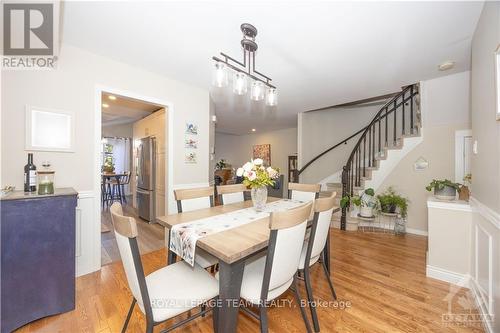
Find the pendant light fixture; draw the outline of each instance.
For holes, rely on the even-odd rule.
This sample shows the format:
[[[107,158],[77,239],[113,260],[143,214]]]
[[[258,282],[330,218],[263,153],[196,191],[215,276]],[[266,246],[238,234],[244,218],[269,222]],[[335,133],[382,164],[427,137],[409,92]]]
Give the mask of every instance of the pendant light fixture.
[[[261,101],[266,97],[265,105],[270,106],[276,106],[278,101],[277,96],[277,90],[275,86],[271,84],[272,79],[256,70],[255,59],[255,53],[258,47],[255,38],[257,34],[257,29],[251,24],[245,23],[240,26],[244,38],[241,41],[244,56],[243,63],[221,52],[222,59],[215,56],[211,58],[215,61],[215,66],[213,84],[219,88],[228,86],[228,71],[234,72],[233,77],[233,92],[239,96],[247,94],[249,82],[251,87],[250,96],[251,100],[256,101]]]

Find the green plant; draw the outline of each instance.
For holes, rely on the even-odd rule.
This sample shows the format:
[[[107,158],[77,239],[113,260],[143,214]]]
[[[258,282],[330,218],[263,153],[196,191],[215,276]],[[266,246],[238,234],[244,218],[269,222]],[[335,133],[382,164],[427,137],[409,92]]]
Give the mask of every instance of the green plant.
[[[349,206],[350,198],[351,197],[347,195],[343,197],[342,197],[340,201],[340,204],[341,208],[345,208]]]
[[[473,174],[469,173],[465,175],[463,179],[464,183],[467,184],[471,184],[472,180],[472,175]]]
[[[399,208],[399,211],[402,217],[406,217],[407,213],[408,206],[409,200],[397,194],[393,187],[388,187],[385,191],[378,195],[377,194],[377,198],[380,204],[380,208],[382,212],[389,213],[394,213],[396,208]]]
[[[225,159],[223,159],[219,160],[216,164],[216,168],[217,170],[221,170],[227,167],[228,165]]]
[[[451,181],[447,179],[443,180],[439,180],[433,179],[431,183],[427,186],[426,185],[426,189],[427,191],[431,191],[434,189],[442,190],[446,186],[448,186],[454,188],[455,190],[459,190],[459,189],[462,184],[458,183],[451,182]]]

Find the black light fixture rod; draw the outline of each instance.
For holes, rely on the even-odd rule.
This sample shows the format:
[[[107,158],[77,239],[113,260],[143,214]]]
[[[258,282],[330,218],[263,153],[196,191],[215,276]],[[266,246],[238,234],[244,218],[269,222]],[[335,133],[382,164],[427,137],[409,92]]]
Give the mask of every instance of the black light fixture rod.
[[[234,70],[238,72],[244,73],[251,77],[253,79],[259,81],[263,83],[267,86],[271,88],[275,88],[276,89],[277,88],[264,80],[256,76],[251,74],[247,74],[246,72],[239,68],[229,63],[227,60],[225,61],[215,56],[211,58],[215,61],[224,63],[225,65]],[[236,61],[230,57],[225,55],[222,52],[221,54],[225,57],[235,62],[241,64],[240,62]],[[265,77],[267,80],[271,80],[263,75],[261,76]],[[262,74],[258,73],[256,73],[260,75]]]
[[[228,63],[227,59],[228,59],[236,63],[237,64],[246,68],[246,57],[244,52],[244,63],[242,63],[235,59],[230,56],[227,55],[222,52],[220,53],[225,59],[226,57],[226,63]]]
[[[272,81],[272,79],[263,74],[259,72],[255,69],[255,54],[253,51],[252,55],[253,61],[253,72],[263,77],[268,81],[266,82]]]

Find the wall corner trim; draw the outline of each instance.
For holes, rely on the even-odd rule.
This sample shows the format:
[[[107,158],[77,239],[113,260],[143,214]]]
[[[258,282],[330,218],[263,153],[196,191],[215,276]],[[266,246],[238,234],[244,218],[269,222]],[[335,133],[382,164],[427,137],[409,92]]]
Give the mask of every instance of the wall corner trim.
[[[478,212],[494,226],[498,229],[500,230],[500,214],[496,212],[487,206],[482,203],[474,197],[470,197],[470,202],[473,208]]]

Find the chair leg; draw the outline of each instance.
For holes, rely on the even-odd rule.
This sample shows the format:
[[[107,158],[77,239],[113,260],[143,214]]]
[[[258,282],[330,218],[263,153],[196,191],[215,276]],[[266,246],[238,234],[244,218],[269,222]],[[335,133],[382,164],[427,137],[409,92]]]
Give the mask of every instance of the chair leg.
[[[207,305],[203,304],[201,306],[201,311],[205,311],[206,310],[206,306]],[[201,317],[205,317],[205,314],[202,314]]]
[[[219,313],[218,298],[214,298],[215,304],[212,310],[212,314],[213,328],[214,333],[217,333],[218,331],[218,323]]]
[[[314,328],[315,332],[320,332],[320,328],[316,310],[313,294],[309,270],[308,269],[303,271],[308,301]]]
[[[297,275],[295,275],[294,278],[293,284],[295,289],[294,293],[295,295],[296,301],[299,306],[304,323],[306,327],[307,332],[310,333],[312,332],[311,329],[304,307],[302,305],[301,298],[299,292],[297,280]]]
[[[146,325],[146,333],[153,333],[154,324],[152,320],[147,320]]]
[[[267,309],[266,305],[264,301],[262,301],[262,303],[259,307],[260,316],[259,314],[260,320],[260,327],[261,333],[267,333],[268,331],[268,322]]]
[[[335,301],[337,298],[333,285],[333,284],[331,280],[330,275],[326,266],[325,262],[322,262],[323,269],[328,282],[329,286],[331,290],[332,295]]]
[[[130,319],[133,312],[134,307],[136,303],[136,299],[134,298],[133,298],[130,308],[127,315],[126,320],[124,324],[121,332],[124,333],[125,333]]]

